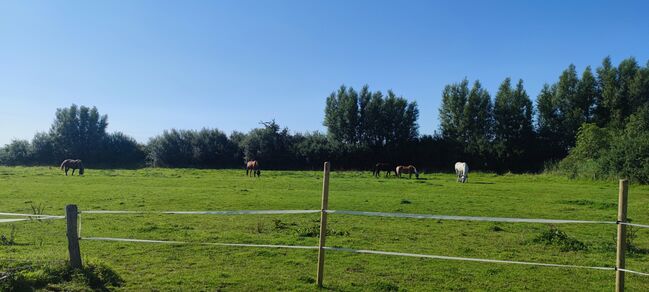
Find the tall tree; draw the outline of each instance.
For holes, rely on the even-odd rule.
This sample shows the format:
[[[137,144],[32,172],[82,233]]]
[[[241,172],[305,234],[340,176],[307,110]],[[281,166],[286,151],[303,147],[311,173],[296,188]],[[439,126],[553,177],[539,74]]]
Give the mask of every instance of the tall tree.
[[[606,57],[602,62],[601,66],[597,68],[597,76],[598,86],[601,93],[595,103],[595,120],[597,124],[602,127],[608,125],[613,117],[613,113],[616,103],[618,82],[617,77],[617,69],[612,64],[610,57]]]
[[[352,88],[342,87],[336,92],[331,94],[327,99],[324,124],[328,129],[328,134],[331,139],[349,146],[354,145],[361,147],[380,148],[386,146],[395,147],[414,140],[418,137],[418,128],[417,121],[419,113],[415,102],[408,102],[405,98],[398,96],[393,92],[389,90],[385,98],[380,91],[372,92],[365,85],[359,94]]]
[[[580,114],[579,118],[581,122],[580,125],[584,123],[591,123],[594,119],[594,112],[596,100],[599,98],[600,94],[597,84],[597,80],[593,74],[590,66],[587,66],[583,73],[581,78],[578,83],[577,88],[576,99],[575,106],[580,110]]]
[[[563,157],[567,154],[565,144],[562,139],[562,122],[561,122],[559,109],[556,100],[556,85],[550,85],[546,83],[543,87],[537,98],[537,129],[540,142],[544,146],[545,150],[541,158],[543,160],[555,160]]]
[[[523,81],[519,80],[514,90],[511,86],[511,78],[506,78],[502,83],[496,96],[494,107],[494,143],[497,156],[505,169],[513,170],[523,167],[521,164],[528,154],[530,145],[534,136],[532,124],[533,109],[532,103],[523,86]]]
[[[52,138],[59,159],[64,158],[75,157],[83,159],[94,159],[98,157],[99,147],[106,136],[106,129],[108,124],[106,115],[100,115],[96,107],[91,108],[73,105],[68,108],[57,109],[55,120],[50,129],[49,133]]]
[[[575,67],[572,63],[567,69],[563,71],[559,78],[556,91],[555,102],[558,108],[558,116],[561,126],[560,130],[562,143],[567,150],[570,147],[574,146],[575,139],[577,131],[583,122],[582,118],[584,109],[579,106],[580,102],[578,99],[578,87],[579,81]]]
[[[615,105],[613,109],[613,121],[615,125],[623,126],[626,125],[627,120],[630,116],[636,110],[633,106],[637,104],[632,98],[631,92],[636,75],[639,69],[637,62],[634,58],[629,58],[624,60],[619,64],[617,69],[618,75],[617,79],[618,85],[615,101]]]
[[[327,99],[325,111],[325,119],[323,124],[328,128],[329,135],[334,139],[345,143],[354,144],[358,142],[359,109],[358,108],[358,95],[354,89],[342,85],[336,93],[332,93]]]
[[[485,163],[489,155],[493,130],[493,107],[489,93],[484,89],[479,81],[475,81],[469,93],[462,117],[462,142],[464,145],[464,152],[472,156],[473,160],[480,160]]]
[[[463,123],[464,119],[464,110],[469,94],[468,81],[466,78],[459,83],[456,83],[445,86],[442,96],[442,104],[439,111],[440,126],[443,138],[458,142],[462,141],[462,132],[465,127]]]
[[[645,67],[639,68],[633,81],[629,89],[632,103],[631,106],[635,109],[639,109],[645,105],[649,104],[649,63],[648,61]]]

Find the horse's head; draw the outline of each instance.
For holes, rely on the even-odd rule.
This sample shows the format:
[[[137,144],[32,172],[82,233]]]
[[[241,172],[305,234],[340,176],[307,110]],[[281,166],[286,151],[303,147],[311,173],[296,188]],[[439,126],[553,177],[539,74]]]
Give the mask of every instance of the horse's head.
[[[84,168],[82,167],[80,167],[79,171],[79,175],[83,175],[84,173]]]
[[[260,177],[260,173],[261,173],[259,169],[257,171],[256,169],[256,174],[259,178]]]

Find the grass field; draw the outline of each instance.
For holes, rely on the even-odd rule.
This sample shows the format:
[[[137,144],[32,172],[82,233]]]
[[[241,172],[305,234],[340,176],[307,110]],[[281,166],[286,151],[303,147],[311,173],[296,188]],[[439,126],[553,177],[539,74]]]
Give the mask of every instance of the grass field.
[[[44,206],[47,214],[63,215],[65,204],[74,203],[82,210],[159,210],[320,209],[322,172],[294,171],[264,171],[259,179],[245,177],[242,170],[157,169],[123,170],[87,170],[84,177],[66,177],[56,168],[0,167],[0,212],[32,213],[32,206]],[[576,181],[550,175],[516,175],[472,174],[468,184],[456,183],[452,174],[424,174],[420,180],[373,178],[369,172],[331,172],[330,209],[480,216],[598,220],[616,220],[617,182]],[[540,241],[551,227],[544,224],[521,224],[368,217],[330,214],[327,245],[363,249],[455,256],[597,266],[615,266],[615,225],[555,225],[570,238],[554,240],[554,244]],[[315,290],[316,250],[304,250],[105,242],[81,240],[82,257],[87,261],[100,261],[113,268],[125,281],[123,290],[206,290]],[[341,291],[526,290],[549,291],[610,291],[614,289],[615,272],[450,261],[327,251],[324,286],[328,289]],[[81,214],[82,236],[111,237],[189,241],[303,245],[317,245],[318,214],[284,215],[115,215]],[[0,261],[32,260],[45,261],[67,259],[64,219],[52,221],[0,224],[0,234],[7,234],[16,226],[16,245],[0,246]],[[649,186],[631,185],[628,213],[633,222],[649,224]],[[649,230],[638,230],[634,242],[637,252],[628,255],[627,268],[649,272]],[[649,291],[649,277],[627,275],[627,288],[631,291]]]

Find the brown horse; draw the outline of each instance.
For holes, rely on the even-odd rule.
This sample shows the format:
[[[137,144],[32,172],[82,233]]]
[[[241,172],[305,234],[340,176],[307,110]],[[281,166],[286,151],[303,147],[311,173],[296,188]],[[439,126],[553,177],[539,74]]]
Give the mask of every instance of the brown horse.
[[[409,174],[409,178],[411,178],[413,173],[415,174],[417,180],[419,177],[419,175],[417,169],[412,165],[405,166],[401,165],[400,165],[396,167],[396,175],[401,178],[401,174]]]
[[[79,169],[78,175],[83,175],[84,173],[84,168],[83,164],[81,160],[66,159],[62,163],[61,162],[60,169],[65,171],[65,175],[67,176],[68,175],[68,171],[71,167],[73,173],[70,175],[74,175],[75,169]]]
[[[246,164],[246,176],[255,176],[260,177],[260,167],[258,161],[254,160],[250,161],[249,160]]]
[[[391,173],[394,168],[394,165],[390,163],[380,163],[380,162],[376,164],[373,171],[373,176],[378,177],[380,176],[380,172],[382,171],[385,171],[385,177],[386,177]]]

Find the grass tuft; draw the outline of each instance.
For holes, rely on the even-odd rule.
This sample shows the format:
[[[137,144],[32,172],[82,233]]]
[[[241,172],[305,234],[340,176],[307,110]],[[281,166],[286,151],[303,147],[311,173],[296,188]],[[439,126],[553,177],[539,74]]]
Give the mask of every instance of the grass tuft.
[[[19,262],[21,263],[4,264],[0,264],[0,291],[32,291],[36,290],[57,291],[110,291],[123,285],[124,281],[118,274],[105,264],[98,262],[91,262],[87,264],[81,269],[74,269],[64,262],[44,264],[39,264],[28,262]]]
[[[542,243],[546,245],[558,246],[561,251],[583,251],[588,249],[586,244],[574,238],[569,236],[564,232],[560,230],[555,226],[551,226],[550,228],[544,231],[536,237],[533,241],[536,243]]]

